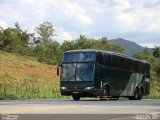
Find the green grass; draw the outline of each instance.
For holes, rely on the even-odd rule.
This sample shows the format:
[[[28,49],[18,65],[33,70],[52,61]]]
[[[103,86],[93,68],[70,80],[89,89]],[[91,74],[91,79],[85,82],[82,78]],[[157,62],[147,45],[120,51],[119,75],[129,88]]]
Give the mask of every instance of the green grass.
[[[60,98],[64,98],[64,96],[61,96],[60,93],[59,78],[56,74],[56,68],[57,67],[44,64],[37,62],[34,58],[21,56],[0,51],[0,99],[45,99]],[[151,74],[151,80],[150,95],[143,98],[152,99],[160,99],[160,77],[156,76],[156,74],[152,69]]]
[[[1,51],[0,52],[0,64],[1,62],[0,69],[0,99],[45,99],[58,98],[62,98],[64,97],[60,95],[59,84],[59,78],[60,77],[56,76],[56,71],[55,66],[52,66],[44,64],[38,62],[34,59],[30,57],[24,57],[13,54],[8,53]]]
[[[159,99],[160,99],[160,78],[158,77],[153,77],[151,81],[150,90],[150,95],[146,98]]]

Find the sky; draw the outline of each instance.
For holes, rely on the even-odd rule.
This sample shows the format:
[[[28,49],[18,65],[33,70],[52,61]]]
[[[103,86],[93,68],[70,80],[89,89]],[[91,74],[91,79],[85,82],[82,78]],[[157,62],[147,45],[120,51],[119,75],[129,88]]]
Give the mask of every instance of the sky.
[[[134,42],[140,45],[150,47],[160,46],[160,0],[0,0],[0,24],[4,29],[8,27],[13,27],[15,22],[19,22],[21,28],[30,32],[34,32],[36,27],[43,23],[44,21],[48,21],[52,23],[56,32],[57,36],[55,39],[61,43],[65,40],[73,40],[78,38],[80,34],[85,35],[90,38],[96,38],[107,37],[108,39],[123,38]]]

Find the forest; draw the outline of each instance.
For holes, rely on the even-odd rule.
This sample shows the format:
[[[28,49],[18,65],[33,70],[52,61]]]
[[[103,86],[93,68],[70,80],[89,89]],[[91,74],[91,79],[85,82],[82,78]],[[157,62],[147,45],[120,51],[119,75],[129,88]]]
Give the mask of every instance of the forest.
[[[68,50],[79,49],[92,49],[107,50],[121,53],[125,54],[125,50],[121,45],[117,44],[113,44],[109,43],[107,37],[102,36],[101,38],[97,39],[93,38],[89,38],[85,35],[80,34],[77,38],[78,39],[70,40],[65,40],[61,43],[57,40],[55,39],[57,35],[56,31],[52,24],[50,22],[46,21],[36,27],[34,32],[30,34],[27,30],[23,30],[17,21],[14,25],[14,27],[9,27],[5,29],[4,30],[1,26],[0,29],[0,53],[4,53],[2,52],[13,54],[17,56],[27,57],[32,58],[36,61],[40,62],[40,63],[49,65],[50,66],[56,66],[60,64],[61,62],[62,56],[64,52]],[[160,48],[159,46],[155,46],[153,53],[150,53],[147,48],[147,47],[142,51],[134,55],[135,58],[148,61],[150,63],[151,67],[150,74],[151,72],[151,90],[150,94],[148,98],[160,98]],[[3,88],[1,94],[4,94],[5,86],[9,84],[2,84],[3,79],[0,76],[0,87]],[[9,76],[5,73],[6,77],[6,82],[11,81]],[[33,80],[35,78],[32,77],[28,79],[29,81],[31,78],[31,82],[27,84],[32,84]],[[54,90],[55,89],[51,87],[52,90],[50,92]],[[43,82],[39,84],[42,86]],[[38,86],[36,90],[39,90]],[[30,89],[28,88],[26,87],[26,89]],[[17,91],[16,88],[15,91]]]

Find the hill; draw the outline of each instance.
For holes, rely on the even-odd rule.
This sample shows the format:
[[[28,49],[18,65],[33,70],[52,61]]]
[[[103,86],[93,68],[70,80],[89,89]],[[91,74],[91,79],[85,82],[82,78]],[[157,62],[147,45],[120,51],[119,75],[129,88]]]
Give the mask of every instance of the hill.
[[[40,98],[49,98],[54,97],[58,95],[59,87],[59,79],[57,75],[56,74],[56,67],[40,63],[36,61],[32,58],[19,56],[0,51],[0,95],[0,99],[11,99]]]
[[[138,52],[140,52],[144,50],[144,47],[141,46],[131,41],[123,39],[124,38],[120,38],[116,39],[113,39],[109,40],[110,43],[115,44],[119,44],[123,46],[125,50],[125,54],[129,55],[127,56],[132,56]],[[151,52],[153,50],[151,49],[147,49]]]

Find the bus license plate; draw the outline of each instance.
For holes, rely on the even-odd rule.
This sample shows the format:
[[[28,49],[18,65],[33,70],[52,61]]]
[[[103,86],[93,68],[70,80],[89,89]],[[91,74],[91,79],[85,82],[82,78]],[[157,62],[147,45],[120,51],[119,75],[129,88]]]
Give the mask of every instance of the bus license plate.
[[[80,92],[73,92],[73,94],[78,94]]]

